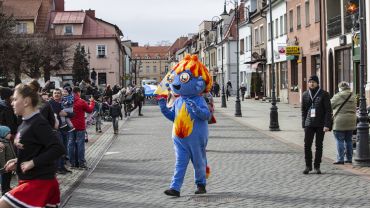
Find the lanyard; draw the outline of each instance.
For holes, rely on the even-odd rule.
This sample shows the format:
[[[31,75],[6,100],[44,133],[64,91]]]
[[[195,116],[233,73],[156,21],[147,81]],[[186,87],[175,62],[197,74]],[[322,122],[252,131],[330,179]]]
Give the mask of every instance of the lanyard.
[[[321,88],[319,88],[313,98],[311,92],[309,89],[309,94],[312,101],[312,106],[314,103],[314,101],[319,92],[320,92]]]

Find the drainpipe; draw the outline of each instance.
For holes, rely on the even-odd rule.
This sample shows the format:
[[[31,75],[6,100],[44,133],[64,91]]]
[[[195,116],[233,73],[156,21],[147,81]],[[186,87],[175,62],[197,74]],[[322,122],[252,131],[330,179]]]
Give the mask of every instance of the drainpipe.
[[[324,83],[323,80],[323,36],[322,38],[323,34],[322,35],[323,20],[325,18],[322,18],[322,4],[326,5],[324,1],[320,1],[319,7],[320,19],[320,83]],[[327,74],[325,74],[325,77],[327,77]],[[326,81],[325,80],[326,87],[327,85]],[[327,80],[329,79],[325,79]]]

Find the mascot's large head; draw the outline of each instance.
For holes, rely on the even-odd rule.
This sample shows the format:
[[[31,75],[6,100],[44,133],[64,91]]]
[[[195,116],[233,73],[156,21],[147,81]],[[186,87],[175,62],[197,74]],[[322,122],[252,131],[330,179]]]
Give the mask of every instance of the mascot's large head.
[[[197,55],[186,55],[184,59],[177,64],[172,70],[170,74],[167,75],[167,80],[170,85],[171,89],[177,94],[184,96],[189,96],[198,95],[203,92],[210,92],[212,85],[212,81],[209,74],[208,70],[198,59]]]

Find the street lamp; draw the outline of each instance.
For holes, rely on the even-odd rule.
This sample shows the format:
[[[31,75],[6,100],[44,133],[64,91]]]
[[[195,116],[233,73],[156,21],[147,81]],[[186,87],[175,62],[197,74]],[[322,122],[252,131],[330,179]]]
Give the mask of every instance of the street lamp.
[[[360,28],[360,70],[360,97],[359,112],[358,119],[359,121],[357,125],[357,138],[355,160],[355,165],[362,166],[370,166],[370,161],[369,140],[369,128],[367,112],[366,106],[365,89],[365,61],[366,53],[365,48],[366,44],[365,17],[365,0],[360,0],[359,5],[360,12],[359,16]]]
[[[279,127],[278,116],[278,109],[276,105],[275,85],[276,85],[275,81],[275,77],[274,58],[274,48],[273,43],[274,45],[273,38],[273,33],[272,14],[272,5],[271,0],[269,0],[269,6],[270,22],[270,26],[271,46],[271,63],[272,83],[272,99],[271,103],[272,105],[270,111],[270,125],[269,127],[270,131],[280,131]]]
[[[237,55],[237,95],[235,103],[235,114],[233,114],[237,117],[242,117],[240,100],[239,87],[240,89],[239,82],[239,44],[239,23],[240,17],[239,8],[239,4],[238,0],[236,0],[235,3],[235,9],[236,27],[236,31],[237,49],[236,53]]]
[[[239,70],[239,22],[240,18],[239,9],[239,4],[238,0],[234,0],[233,2],[232,1],[228,1],[228,3],[233,3],[234,5],[235,12],[236,28],[236,37],[237,45],[236,52],[237,58],[236,62],[237,66],[237,79],[236,88],[237,92],[235,104],[235,117],[242,117],[241,109],[240,98],[239,87],[240,89],[239,82],[239,75],[240,77]],[[226,2],[225,0],[225,4],[226,6]]]
[[[224,53],[223,49],[223,45],[222,45],[224,40],[223,35],[223,27],[222,23],[223,19],[221,19],[217,16],[214,16],[212,19],[212,23],[217,22],[217,25],[220,25],[220,36],[221,54],[221,74],[222,72],[221,79],[222,89],[221,102],[221,106],[222,108],[226,108],[227,107],[226,103],[226,99],[224,83],[224,75],[223,62],[224,56],[223,58]],[[218,33],[216,29],[216,31],[216,45],[220,45],[217,43],[218,39],[217,35]],[[216,21],[214,20],[217,19]]]

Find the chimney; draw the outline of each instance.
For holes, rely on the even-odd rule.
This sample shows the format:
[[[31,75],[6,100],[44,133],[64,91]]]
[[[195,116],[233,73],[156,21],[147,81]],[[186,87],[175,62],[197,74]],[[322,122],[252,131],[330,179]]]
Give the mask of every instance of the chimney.
[[[95,10],[92,10],[90,9],[85,11],[86,15],[87,15],[92,18],[95,19]]]
[[[60,12],[66,11],[65,10],[64,4],[65,6],[65,1],[63,0],[54,0],[55,4],[55,11]]]

